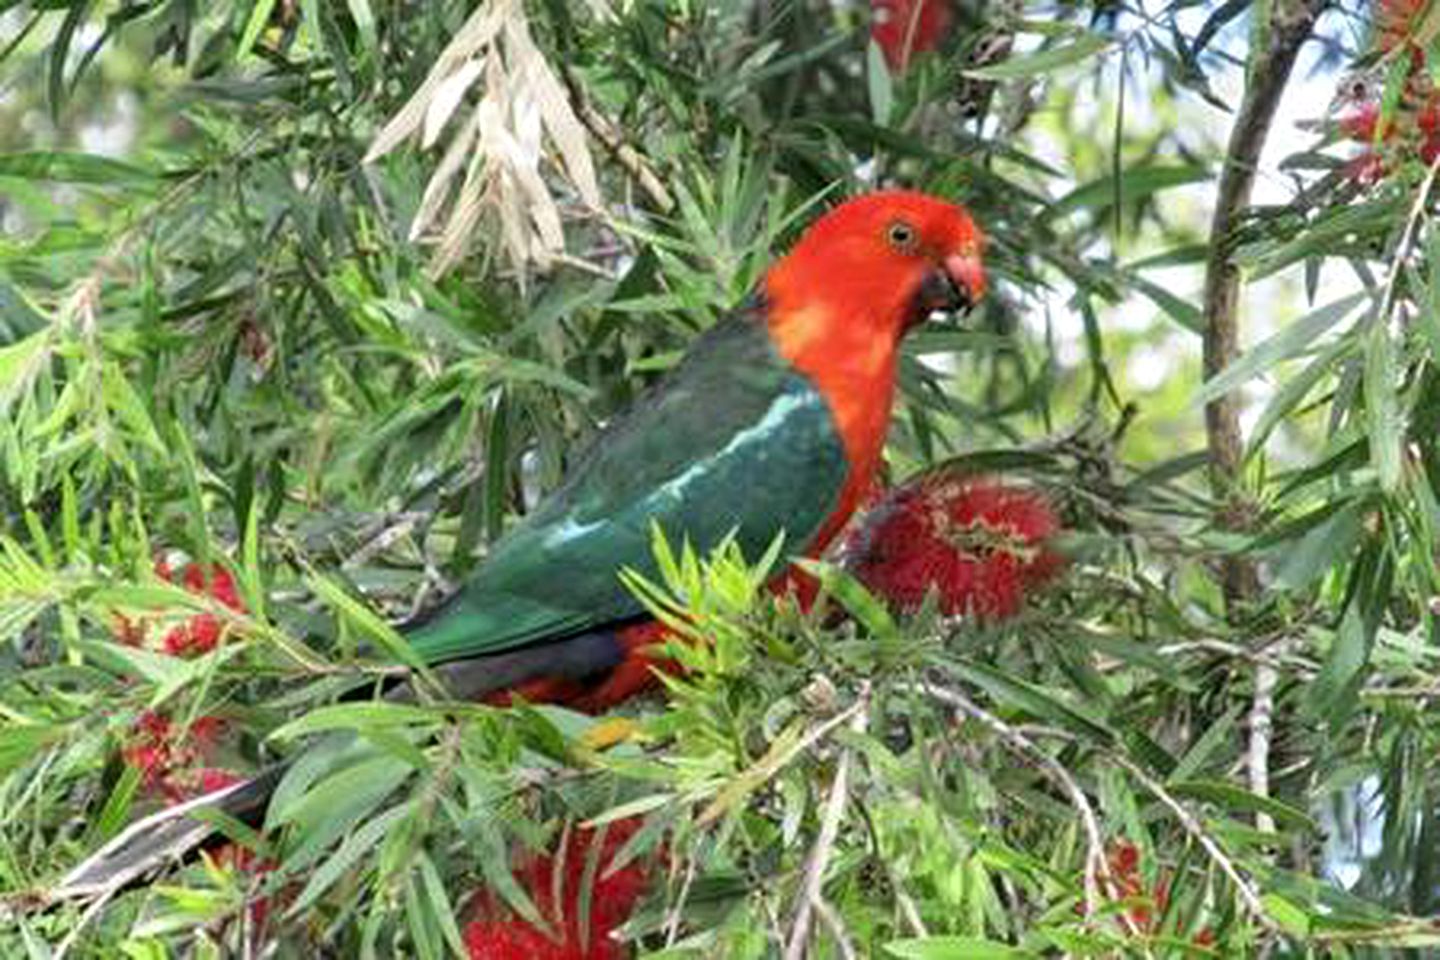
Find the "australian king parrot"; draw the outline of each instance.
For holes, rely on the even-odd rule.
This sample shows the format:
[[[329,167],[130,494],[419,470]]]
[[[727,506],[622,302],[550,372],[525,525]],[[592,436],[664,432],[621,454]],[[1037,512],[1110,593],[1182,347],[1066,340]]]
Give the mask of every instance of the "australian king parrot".
[[[432,616],[404,631],[413,648],[459,695],[478,696],[514,688],[596,710],[645,686],[653,675],[646,649],[660,634],[618,575],[627,566],[653,578],[652,527],[705,551],[733,532],[746,556],[758,557],[782,531],[791,556],[816,555],[842,529],[877,472],[893,406],[899,345],[905,333],[935,312],[967,308],[985,294],[984,236],[962,206],[918,192],[886,189],[846,201],[820,217],[769,271],[749,301],[698,338],[679,364],[628,412],[602,429],[559,486],[500,539],[470,581]],[[173,821],[134,824],[64,878],[54,895],[81,895],[152,867],[204,839],[210,824],[181,814]],[[277,770],[212,795],[213,805],[233,815],[255,815],[280,777]]]
[[[645,687],[653,677],[649,653],[661,635],[617,573],[627,567],[653,577],[652,525],[705,551],[733,531],[746,557],[758,557],[781,531],[793,555],[815,555],[843,528],[877,471],[893,405],[898,347],[904,333],[935,311],[966,307],[985,292],[981,233],[963,208],[922,193],[893,190],[852,199],[820,218],[770,271],[750,301],[698,338],[679,365],[641,402],[599,434],[557,489],[497,543],[475,576],[431,618],[405,631],[416,651],[466,696],[504,689],[593,711],[604,709]]]

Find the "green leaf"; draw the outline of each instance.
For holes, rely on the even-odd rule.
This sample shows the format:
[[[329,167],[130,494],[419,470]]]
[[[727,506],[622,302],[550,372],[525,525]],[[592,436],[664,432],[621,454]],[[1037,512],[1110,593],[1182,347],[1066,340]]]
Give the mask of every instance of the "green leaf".
[[[0,779],[28,761],[51,743],[64,736],[64,728],[52,725],[7,723],[0,726]]]
[[[873,121],[882,127],[888,123],[893,104],[893,81],[879,44],[872,39],[867,46],[867,76],[869,96]]]
[[[1202,384],[1193,400],[1195,406],[1203,406],[1253,378],[1266,372],[1279,363],[1314,347],[1316,340],[1331,328],[1349,316],[1370,295],[1361,292],[1341,298],[1311,312],[1245,352],[1231,364],[1214,377]]]
[[[950,666],[955,674],[987,690],[999,700],[1024,710],[1037,717],[1047,719],[1073,731],[1084,734],[1104,744],[1114,744],[1117,740],[1115,733],[1100,720],[1087,715],[1081,708],[1068,705],[1048,690],[1024,680],[1008,676],[987,666],[968,661],[957,661]]]
[[[1318,833],[1318,828],[1314,821],[1302,811],[1273,798],[1260,796],[1228,782],[1215,780],[1192,780],[1168,784],[1169,791],[1176,796],[1213,803],[1230,813],[1267,813],[1279,824],[1295,829]]]
[[[303,889],[286,912],[290,916],[297,916],[309,907],[337,881],[348,875],[360,858],[373,849],[402,818],[413,815],[418,806],[418,801],[410,801],[388,810],[366,823],[345,839],[337,850],[324,860],[311,876]]]
[[[89,184],[133,188],[141,183],[154,180],[154,174],[141,168],[101,155],[67,151],[27,151],[0,154],[0,177],[13,177],[26,180]]]
[[[820,581],[823,589],[830,596],[874,637],[881,640],[895,640],[900,636],[898,626],[885,605],[865,588],[857,579],[844,570],[832,564],[802,558],[796,561],[797,566]]]
[[[1339,358],[1351,348],[1350,338],[1342,336],[1326,347],[1308,363],[1302,371],[1289,378],[1272,396],[1256,422],[1247,441],[1247,459],[1261,449],[1272,431],[1286,418],[1295,414],[1302,401],[1326,375],[1332,371]]]
[[[1292,590],[1306,587],[1317,577],[1322,575],[1351,554],[1363,529],[1362,520],[1365,504],[1357,499],[1348,502],[1330,517],[1310,530],[1296,543],[1286,543],[1280,553],[1281,564],[1275,578],[1276,586]]]
[[[1121,201],[1134,201],[1172,187],[1210,180],[1212,175],[1208,167],[1202,165],[1168,166],[1147,165],[1126,169],[1120,178]],[[1046,219],[1052,219],[1082,208],[1100,208],[1113,206],[1115,196],[1115,179],[1108,175],[1086,183],[1057,200],[1046,209]]]
[[[296,868],[314,861],[333,842],[349,834],[354,826],[368,817],[415,772],[412,766],[388,754],[359,762],[319,781],[284,813],[282,822],[293,825],[298,840],[296,848],[287,859],[287,866]]]
[[[1172,293],[1161,285],[1133,276],[1130,280],[1131,285],[1153,302],[1170,317],[1186,329],[1197,334],[1204,334],[1204,323],[1202,311],[1191,302]]]
[[[897,940],[885,944],[884,949],[889,955],[906,960],[1014,960],[1035,957],[1034,953],[996,941],[978,937],[954,936],[933,936],[929,937]]]
[[[1003,80],[1034,76],[1053,72],[1063,67],[1083,61],[1108,48],[1114,43],[1114,39],[1098,34],[1088,33],[1081,36],[1072,43],[1051,47],[1032,54],[1017,56],[996,64],[966,71],[966,75],[980,79]]]
[[[1283,929],[1291,936],[1303,941],[1310,936],[1311,928],[1310,915],[1303,909],[1277,893],[1262,894],[1261,901],[1267,914]]]
[[[344,620],[358,628],[362,634],[377,642],[383,650],[395,660],[419,670],[425,670],[425,664],[401,634],[367,607],[354,599],[341,587],[326,577],[316,575],[308,578],[308,583],[318,596]]]
[[[447,889],[433,860],[422,850],[416,857],[416,868],[421,878],[426,895],[425,899],[445,940],[457,957],[470,956],[455,919],[456,913]]]
[[[1202,734],[1179,761],[1170,775],[1172,781],[1185,781],[1198,772],[1229,739],[1236,720],[1242,711],[1242,705],[1234,704],[1216,721],[1208,725]]]
[[[272,732],[271,738],[281,742],[305,735],[331,730],[361,730],[372,727],[408,726],[425,723],[437,723],[438,719],[434,712],[426,708],[394,703],[373,702],[369,703],[345,703],[320,707]]]
[[[1382,490],[1391,494],[1398,488],[1401,480],[1401,452],[1403,440],[1403,425],[1395,394],[1400,383],[1395,356],[1395,347],[1385,317],[1376,316],[1372,321],[1366,338],[1364,390],[1368,441],[1372,463],[1376,470]]]

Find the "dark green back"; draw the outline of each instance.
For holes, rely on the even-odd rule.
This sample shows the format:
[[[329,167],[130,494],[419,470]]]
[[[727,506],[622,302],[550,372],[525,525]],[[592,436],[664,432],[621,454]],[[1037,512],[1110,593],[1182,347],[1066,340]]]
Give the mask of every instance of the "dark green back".
[[[443,610],[408,634],[416,650],[430,663],[556,639],[637,616],[643,609],[617,577],[626,566],[656,577],[651,550],[651,523],[656,522],[674,544],[684,538],[706,551],[734,529],[747,557],[758,557],[783,528],[790,552],[803,552],[834,508],[849,466],[827,404],[811,382],[788,365],[772,345],[758,307],[728,318],[698,339],[679,366],[633,409],[603,430],[560,487],[496,544],[484,565]]]

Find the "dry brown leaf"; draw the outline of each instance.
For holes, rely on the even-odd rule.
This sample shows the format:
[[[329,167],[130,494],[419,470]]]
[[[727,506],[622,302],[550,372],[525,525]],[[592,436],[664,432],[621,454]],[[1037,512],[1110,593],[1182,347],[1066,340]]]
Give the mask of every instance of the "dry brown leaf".
[[[417,91],[376,136],[364,160],[371,163],[416,134],[424,150],[450,138],[425,190],[409,234],[413,240],[437,243],[430,270],[441,274],[464,258],[481,224],[489,219],[499,227],[494,237],[522,279],[529,267],[547,268],[565,254],[561,196],[575,197],[595,211],[604,208],[588,137],[554,69],[534,41],[521,0],[490,0],[477,8],[443,52]],[[609,16],[608,6],[600,0],[589,0],[596,16]],[[467,111],[467,101],[479,95],[462,122],[451,122]]]

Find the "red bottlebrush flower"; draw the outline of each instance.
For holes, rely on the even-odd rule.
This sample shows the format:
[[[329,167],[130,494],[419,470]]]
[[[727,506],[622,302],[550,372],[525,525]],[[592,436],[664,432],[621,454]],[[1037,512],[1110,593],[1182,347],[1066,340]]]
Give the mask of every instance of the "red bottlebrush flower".
[[[610,869],[615,856],[640,826],[638,818],[614,822],[602,831],[585,829],[571,832],[560,854],[529,857],[515,871],[517,881],[524,887],[558,935],[558,941],[525,921],[511,916],[488,894],[479,898],[477,916],[465,927],[464,936],[470,960],[620,960],[631,953],[610,937],[612,932],[627,921],[649,881],[649,865],[634,860],[618,870]],[[591,886],[588,927],[581,929],[581,904],[586,868],[593,855],[598,863]],[[592,850],[598,839],[599,851]]]
[[[932,588],[937,592],[940,610],[948,615],[970,614],[985,619],[1000,619],[1017,614],[1029,592],[1058,572],[1065,560],[1051,548],[1050,541],[1060,530],[1059,521],[1045,496],[1032,489],[1004,485],[991,479],[956,476],[952,469],[926,473],[894,490],[867,516],[845,542],[844,564],[868,588],[902,610],[915,611]]]
[[[134,767],[140,771],[142,784],[148,788],[158,788],[168,774],[169,752],[165,747],[151,744],[137,744],[125,747],[122,754],[127,765]]]
[[[235,772],[220,768],[211,768],[207,767],[199,770],[196,775],[197,795],[209,793],[242,782],[245,778]]]
[[[1440,136],[1440,95],[1432,95],[1422,107],[1416,117],[1416,125],[1426,138]]]
[[[1347,162],[1344,171],[1344,176],[1351,181],[1367,186],[1380,182],[1386,174],[1386,165],[1382,156],[1374,151],[1365,151]]]
[[[222,623],[214,614],[201,613],[172,629],[164,636],[163,645],[165,652],[177,657],[186,657],[206,654],[215,649],[219,642],[222,632]]]
[[[1153,933],[1156,920],[1156,913],[1163,914],[1167,907],[1169,897],[1168,880],[1162,877],[1151,890],[1147,888],[1140,871],[1140,852],[1138,846],[1127,840],[1121,840],[1112,845],[1107,857],[1107,863],[1114,892],[1121,899],[1133,902],[1124,913],[1138,932]]]
[[[272,861],[260,859],[252,849],[236,843],[226,843],[206,855],[216,868],[247,876],[254,877],[273,871],[277,865]],[[271,898],[267,896],[259,896],[248,904],[250,924],[257,929],[263,928],[271,907]]]
[[[1377,0],[1374,23],[1375,31],[1375,46],[1382,51],[1388,52],[1403,44],[1411,43],[1410,36],[1416,24],[1416,18],[1422,14],[1426,5],[1426,0]]]
[[[175,760],[175,742],[172,736],[172,726],[167,717],[153,711],[145,711],[136,719],[133,737],[122,750],[123,761],[140,772],[142,785],[149,790],[164,789],[170,776]]]
[[[187,657],[202,655],[216,649],[225,633],[225,623],[218,615],[206,612],[194,615],[167,631],[161,641],[161,649],[172,656]],[[191,593],[210,597],[232,610],[243,613],[247,610],[239,594],[235,580],[228,570],[216,564],[187,563],[179,572],[178,583]],[[176,575],[163,555],[155,563],[155,574],[170,583],[177,582]],[[145,630],[142,622],[138,636],[143,639]],[[135,634],[131,633],[121,633],[122,641]],[[122,616],[125,626],[129,626]]]
[[[943,41],[950,27],[952,14],[948,0],[871,0],[871,36],[880,48],[892,73],[903,73],[908,66],[912,56],[936,50]]]
[[[1352,140],[1367,143],[1373,142],[1380,119],[1380,105],[1375,102],[1366,102],[1358,105],[1354,111],[1341,117],[1338,122],[1342,134]]]
[[[152,740],[163,741],[168,739],[172,728],[170,720],[158,712],[146,710],[136,720],[136,730],[141,736]]]
[[[195,719],[189,726],[189,737],[203,750],[213,747],[226,728],[226,721],[219,717],[211,715],[205,715]]]
[[[171,802],[176,802],[229,785],[241,779],[238,775],[216,768],[193,769],[213,748],[225,722],[216,717],[204,716],[196,719],[187,730],[181,731],[165,716],[154,711],[145,711],[136,719],[131,737],[121,751],[124,762],[141,772],[143,786],[148,790],[160,793]]]
[[[232,575],[223,567],[216,565],[206,566],[195,562],[186,566],[182,572],[182,585],[189,591],[203,596],[207,595],[234,610],[243,612],[245,608],[239,596],[236,584]]]
[[[1416,126],[1420,133],[1421,141],[1420,159],[1427,166],[1433,163],[1440,154],[1440,96],[1432,93],[1416,115]]]
[[[1128,840],[1122,839],[1111,844],[1107,854],[1107,864],[1110,892],[1115,899],[1127,901],[1124,915],[1132,932],[1146,936],[1158,934],[1161,920],[1168,908],[1170,899],[1170,878],[1167,872],[1162,870],[1153,886],[1147,886],[1141,873],[1141,854],[1139,848]],[[1207,926],[1194,934],[1190,942],[1196,946],[1209,947],[1215,943],[1215,933]]]
[[[577,947],[551,940],[546,935],[529,924],[508,920],[476,920],[467,925],[464,931],[464,941],[470,960],[571,960],[582,956]]]

